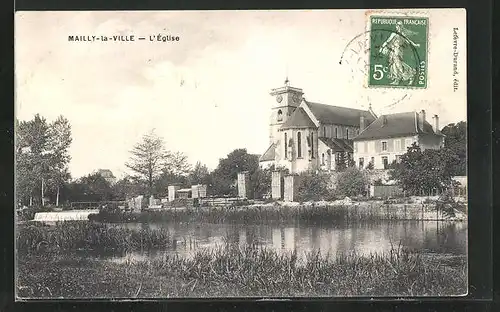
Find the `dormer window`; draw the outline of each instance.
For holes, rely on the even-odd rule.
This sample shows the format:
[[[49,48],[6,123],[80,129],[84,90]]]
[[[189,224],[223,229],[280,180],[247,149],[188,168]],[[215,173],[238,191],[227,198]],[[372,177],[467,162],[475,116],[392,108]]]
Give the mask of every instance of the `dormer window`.
[[[277,117],[277,121],[280,122],[283,120],[283,115],[282,110],[278,110]]]

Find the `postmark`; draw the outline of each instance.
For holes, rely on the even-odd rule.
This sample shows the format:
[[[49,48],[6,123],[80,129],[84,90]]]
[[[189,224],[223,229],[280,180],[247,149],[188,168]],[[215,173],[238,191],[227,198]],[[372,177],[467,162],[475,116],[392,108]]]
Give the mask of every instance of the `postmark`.
[[[428,34],[428,18],[424,17],[396,16],[371,16],[369,21],[370,25],[369,38],[369,54],[368,87],[375,87],[427,88],[427,75],[428,71],[427,64]]]

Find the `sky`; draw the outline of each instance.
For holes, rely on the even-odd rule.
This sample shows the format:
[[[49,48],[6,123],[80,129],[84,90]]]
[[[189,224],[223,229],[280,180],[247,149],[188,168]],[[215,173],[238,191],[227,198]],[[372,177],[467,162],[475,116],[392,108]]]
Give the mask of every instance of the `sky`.
[[[465,10],[438,10],[411,12],[429,16],[428,86],[426,90],[373,88],[366,88],[366,74],[359,62],[364,50],[359,49],[368,20],[365,10],[270,11],[70,12],[17,12],[15,18],[15,76],[16,118],[29,121],[37,112],[50,122],[61,115],[69,119],[72,127],[72,137],[70,171],[73,177],[80,177],[100,168],[110,169],[119,178],[128,173],[125,163],[133,146],[152,129],[165,140],[167,150],[184,152],[192,165],[199,161],[214,169],[220,159],[236,148],[246,148],[250,153],[261,154],[267,149],[269,116],[275,101],[269,94],[270,90],[282,86],[287,75],[291,86],[303,89],[305,98],[310,101],[367,110],[369,103],[377,114],[426,109],[427,116],[440,115],[440,126],[466,120],[466,47]],[[70,36],[135,35],[136,42],[68,42]],[[459,90],[453,91],[453,30],[457,27]],[[159,34],[180,36],[179,42],[151,42],[148,38]],[[145,41],[136,41],[139,36],[147,37]]]

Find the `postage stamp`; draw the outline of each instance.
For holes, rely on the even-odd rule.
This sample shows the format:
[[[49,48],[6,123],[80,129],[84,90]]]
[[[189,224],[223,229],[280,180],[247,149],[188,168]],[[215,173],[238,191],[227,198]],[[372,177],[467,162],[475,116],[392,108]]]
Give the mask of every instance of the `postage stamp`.
[[[427,88],[427,64],[428,18],[423,17],[391,16],[370,16],[370,32],[369,36],[370,40],[369,67],[368,85],[371,87],[400,87]]]

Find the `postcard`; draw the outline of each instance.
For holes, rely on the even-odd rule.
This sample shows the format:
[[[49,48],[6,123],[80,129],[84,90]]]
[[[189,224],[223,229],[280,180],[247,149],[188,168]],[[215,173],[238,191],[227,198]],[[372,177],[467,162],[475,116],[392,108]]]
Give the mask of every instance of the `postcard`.
[[[145,11],[20,11],[15,14],[15,158],[16,260],[15,282],[16,300],[45,299],[292,298],[463,296],[468,293],[467,248],[467,118],[466,9],[335,10]]]

